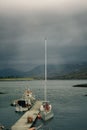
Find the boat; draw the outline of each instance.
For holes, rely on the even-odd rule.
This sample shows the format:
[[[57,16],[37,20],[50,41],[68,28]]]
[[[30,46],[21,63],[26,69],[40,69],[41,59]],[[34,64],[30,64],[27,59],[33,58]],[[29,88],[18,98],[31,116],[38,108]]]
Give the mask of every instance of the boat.
[[[14,111],[19,112],[24,112],[28,110],[32,107],[31,103],[28,103],[28,100],[20,99],[22,100],[18,100],[18,101],[15,108],[16,110]]]
[[[42,105],[41,106],[40,110],[41,120],[42,118],[45,122],[46,121],[54,117],[54,115],[52,111],[52,105],[48,102],[50,101],[44,101]]]
[[[23,98],[21,98],[15,101],[17,102],[13,103],[15,104],[15,111],[18,112],[24,112],[28,110],[32,107],[36,100],[34,96],[33,95],[31,90],[27,89],[27,91],[26,89],[22,97]]]
[[[45,79],[44,92],[44,100],[40,108],[40,112],[41,118],[45,121],[49,120],[49,119],[53,118],[54,115],[52,110],[52,106],[48,100],[47,102],[47,41],[45,38]]]
[[[0,124],[0,130],[3,130],[4,128],[4,126]]]

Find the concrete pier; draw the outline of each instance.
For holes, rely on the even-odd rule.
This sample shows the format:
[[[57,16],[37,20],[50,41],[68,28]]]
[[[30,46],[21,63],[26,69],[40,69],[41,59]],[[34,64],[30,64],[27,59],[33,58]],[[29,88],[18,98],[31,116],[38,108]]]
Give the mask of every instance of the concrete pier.
[[[28,130],[33,124],[35,120],[36,119],[39,112],[39,109],[42,103],[42,101],[36,101],[33,107],[22,116],[11,128],[11,130]],[[28,124],[27,119],[28,117],[32,117],[33,118],[33,122],[29,123]]]

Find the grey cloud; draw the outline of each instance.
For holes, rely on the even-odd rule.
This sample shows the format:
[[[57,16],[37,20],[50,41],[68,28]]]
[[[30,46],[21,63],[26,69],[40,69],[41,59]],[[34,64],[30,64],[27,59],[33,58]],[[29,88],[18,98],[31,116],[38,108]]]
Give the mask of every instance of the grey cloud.
[[[32,14],[32,15],[29,13],[21,15],[5,17],[6,16],[0,16],[0,64],[0,68],[4,67],[8,67],[20,69],[28,69],[29,65],[33,66],[34,65],[38,65],[44,63],[44,41],[45,37],[47,37],[48,47],[48,63],[54,63],[58,64],[62,63],[79,62],[86,61],[87,49],[87,23],[87,19],[86,12],[83,11],[82,13],[74,14],[60,14],[56,12],[54,13],[49,12],[47,13]]]

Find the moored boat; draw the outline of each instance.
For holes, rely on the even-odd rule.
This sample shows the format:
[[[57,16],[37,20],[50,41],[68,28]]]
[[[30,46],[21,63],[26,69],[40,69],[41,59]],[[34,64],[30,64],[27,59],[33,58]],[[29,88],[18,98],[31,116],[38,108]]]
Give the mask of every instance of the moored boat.
[[[46,87],[47,83],[47,42],[45,39],[45,80],[44,93],[44,98],[45,98],[43,102],[43,103],[40,108],[40,112],[41,118],[45,121],[49,120],[49,119],[53,118],[54,115],[52,111],[52,105],[48,103],[50,102],[47,101],[47,85]]]
[[[41,118],[45,121],[49,120],[49,119],[53,118],[54,115],[52,111],[52,105],[47,101],[43,102],[43,103],[40,108],[40,110]]]
[[[29,110],[32,106],[31,102],[29,100],[21,99],[19,100],[18,101],[15,108],[16,110],[14,111],[19,112],[23,112]]]
[[[15,105],[16,103],[15,107],[16,105],[15,110],[17,112],[23,112],[29,110],[33,105],[36,99],[35,98],[33,95],[31,90],[27,89],[27,91],[26,89],[21,99],[16,100],[16,101]]]
[[[32,93],[33,92],[29,89],[27,89],[26,91],[25,89],[24,95],[23,93],[22,98],[12,101],[14,102],[10,105],[15,106],[15,111],[18,112],[23,112],[28,110],[32,107],[36,100]]]

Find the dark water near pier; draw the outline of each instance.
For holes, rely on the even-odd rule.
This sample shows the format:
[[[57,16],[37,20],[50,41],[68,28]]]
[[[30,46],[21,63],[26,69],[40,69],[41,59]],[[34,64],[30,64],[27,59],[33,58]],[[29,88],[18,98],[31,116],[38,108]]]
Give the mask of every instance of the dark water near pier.
[[[54,80],[52,81],[48,81],[47,84],[47,93],[48,99],[51,103],[53,107],[54,117],[53,119],[49,121],[45,124],[43,124],[53,130],[87,130],[87,97],[83,95],[87,94],[87,88],[76,88],[72,87],[73,85],[83,83],[87,83],[87,80]],[[0,94],[0,123],[4,125],[6,128],[10,128],[22,115],[22,112],[21,114],[15,113],[15,108],[11,106],[10,105],[10,104],[13,100],[21,97],[23,93],[26,88],[30,88],[33,92],[34,93],[36,98],[38,99],[42,99],[43,101],[44,95],[44,81],[18,81],[12,82],[8,81],[10,82],[0,82],[0,92],[4,92],[7,94]],[[38,119],[35,125],[38,126],[42,122],[39,120]]]

